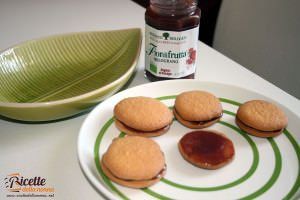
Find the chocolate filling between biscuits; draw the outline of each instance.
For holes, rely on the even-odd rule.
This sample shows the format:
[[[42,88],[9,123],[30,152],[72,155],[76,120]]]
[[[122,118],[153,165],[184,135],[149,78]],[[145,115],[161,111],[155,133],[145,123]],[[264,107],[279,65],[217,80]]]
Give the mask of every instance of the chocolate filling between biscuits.
[[[203,125],[207,123],[211,122],[222,117],[223,113],[223,111],[220,115],[211,119],[202,121],[190,121],[183,118],[182,117],[181,115],[182,120],[183,119],[195,125]],[[180,116],[179,112],[175,109],[177,108],[174,108],[175,112]]]
[[[277,133],[278,132],[283,130],[284,128],[276,130],[268,131],[260,130],[250,126],[241,121],[237,116],[236,119],[237,120],[242,124],[247,127],[259,132],[263,132],[267,134]]]
[[[159,172],[157,175],[152,178],[148,179],[138,180],[128,179],[124,179],[115,175],[116,174],[113,174],[111,170],[103,163],[106,168],[111,174],[112,175],[116,178],[118,179],[122,179],[121,180],[130,182],[133,181],[131,182],[136,181],[149,181],[154,180],[158,178],[162,178],[163,176],[163,174],[166,170],[166,166],[167,168],[166,163],[164,166],[162,170],[160,171]]]
[[[146,131],[135,129],[131,127],[128,126],[124,123],[119,120],[118,120],[121,124],[129,130],[132,131],[136,132],[149,133],[161,131],[168,129],[169,129],[170,125],[168,125],[162,128],[151,131]]]

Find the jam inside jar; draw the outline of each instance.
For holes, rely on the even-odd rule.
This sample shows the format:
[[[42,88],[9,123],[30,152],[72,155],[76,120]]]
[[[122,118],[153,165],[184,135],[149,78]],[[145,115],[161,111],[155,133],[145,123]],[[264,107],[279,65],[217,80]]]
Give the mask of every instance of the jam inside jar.
[[[197,46],[200,18],[200,11],[195,0],[150,0],[150,5],[147,9],[145,15],[146,26],[145,41],[145,75],[150,81],[154,81],[176,79],[193,79],[195,74],[196,66],[195,62],[197,51]]]

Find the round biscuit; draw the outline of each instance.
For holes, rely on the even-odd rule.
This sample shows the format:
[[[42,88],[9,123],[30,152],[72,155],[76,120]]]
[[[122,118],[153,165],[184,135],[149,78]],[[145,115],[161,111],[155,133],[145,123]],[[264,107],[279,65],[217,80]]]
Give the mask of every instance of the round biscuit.
[[[223,162],[217,164],[213,164],[213,165],[208,163],[198,162],[194,160],[186,154],[181,145],[179,140],[178,145],[178,147],[181,154],[184,159],[190,163],[198,167],[206,169],[215,170],[213,169],[218,169],[230,163],[234,158],[234,153],[233,156],[227,159]],[[217,134],[229,140],[224,134],[216,131],[208,131]]]
[[[175,104],[175,108],[177,112],[181,117],[182,118],[187,121],[206,121],[217,117],[221,115],[223,111],[222,106],[218,98],[212,94],[208,92],[202,91],[187,91],[189,92],[184,92],[180,94],[176,97]]]
[[[143,137],[137,136],[127,136],[122,138],[115,138],[102,158],[102,161],[112,174],[121,179],[130,180],[146,180],[151,179],[157,175],[165,166],[165,160],[164,155],[161,150],[159,146],[156,142],[151,139]]]
[[[248,126],[258,130],[265,131],[276,131],[285,128],[287,125],[288,121],[286,116],[282,110],[274,104],[271,103],[263,100],[252,100],[245,103],[240,106],[237,112],[237,116],[241,122]]]
[[[153,98],[147,97],[132,97],[121,100],[114,108],[114,114],[117,119],[129,127],[137,130],[146,131],[154,131],[164,127],[168,125],[172,122],[173,118],[173,114],[172,113],[167,106],[158,100]]]

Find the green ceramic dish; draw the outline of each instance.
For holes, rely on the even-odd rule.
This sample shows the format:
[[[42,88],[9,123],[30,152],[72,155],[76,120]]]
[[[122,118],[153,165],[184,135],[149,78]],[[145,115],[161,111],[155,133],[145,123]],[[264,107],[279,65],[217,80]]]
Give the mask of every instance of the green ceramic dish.
[[[0,115],[10,118],[25,121],[45,121],[68,117],[78,113],[90,107],[119,90],[128,80],[134,71],[140,51],[142,35],[139,28],[122,30],[91,32],[87,32],[59,35],[37,40],[29,41],[15,47],[6,50],[0,54]]]

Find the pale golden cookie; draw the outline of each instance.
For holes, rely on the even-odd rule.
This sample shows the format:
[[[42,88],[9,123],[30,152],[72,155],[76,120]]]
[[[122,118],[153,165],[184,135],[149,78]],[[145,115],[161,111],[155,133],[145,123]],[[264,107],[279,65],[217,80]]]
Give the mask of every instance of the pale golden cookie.
[[[105,166],[104,172],[111,180],[123,185],[130,187],[146,187],[145,184],[153,184],[159,180],[164,174],[165,168],[165,159],[163,154],[158,144],[154,141],[150,139],[138,136],[127,136],[123,138],[118,138],[114,139],[112,143],[109,147],[106,153],[103,155],[101,163]]]
[[[212,94],[204,91],[187,91],[189,92],[184,92],[177,96],[175,103],[173,112],[176,117],[176,119],[184,125],[190,128],[204,128],[209,126],[213,124],[218,121],[221,117],[223,112],[222,106],[218,98]]]
[[[172,123],[173,117],[172,111],[169,110],[169,108],[158,100],[148,97],[131,97],[125,99],[121,101],[115,106],[114,111],[115,118],[124,125],[121,129],[120,123],[116,125],[122,131],[129,134],[133,132],[135,133],[140,133],[141,136],[147,136],[142,134],[146,132],[150,135],[157,135],[165,133],[168,129],[166,128]],[[128,131],[127,128],[131,129],[131,131]]]
[[[273,137],[279,135],[287,125],[288,121],[286,116],[282,110],[274,104],[263,100],[253,100],[245,103],[240,106],[237,112],[236,118],[236,122],[239,127],[246,132],[253,135],[260,137]]]
[[[188,133],[181,138],[178,144],[179,150],[184,159],[196,166],[201,168],[210,169],[217,169],[222,167],[226,165],[232,161],[234,157],[235,153],[234,145],[230,139],[229,139],[223,134],[219,132],[203,130],[204,131],[195,131]]]

